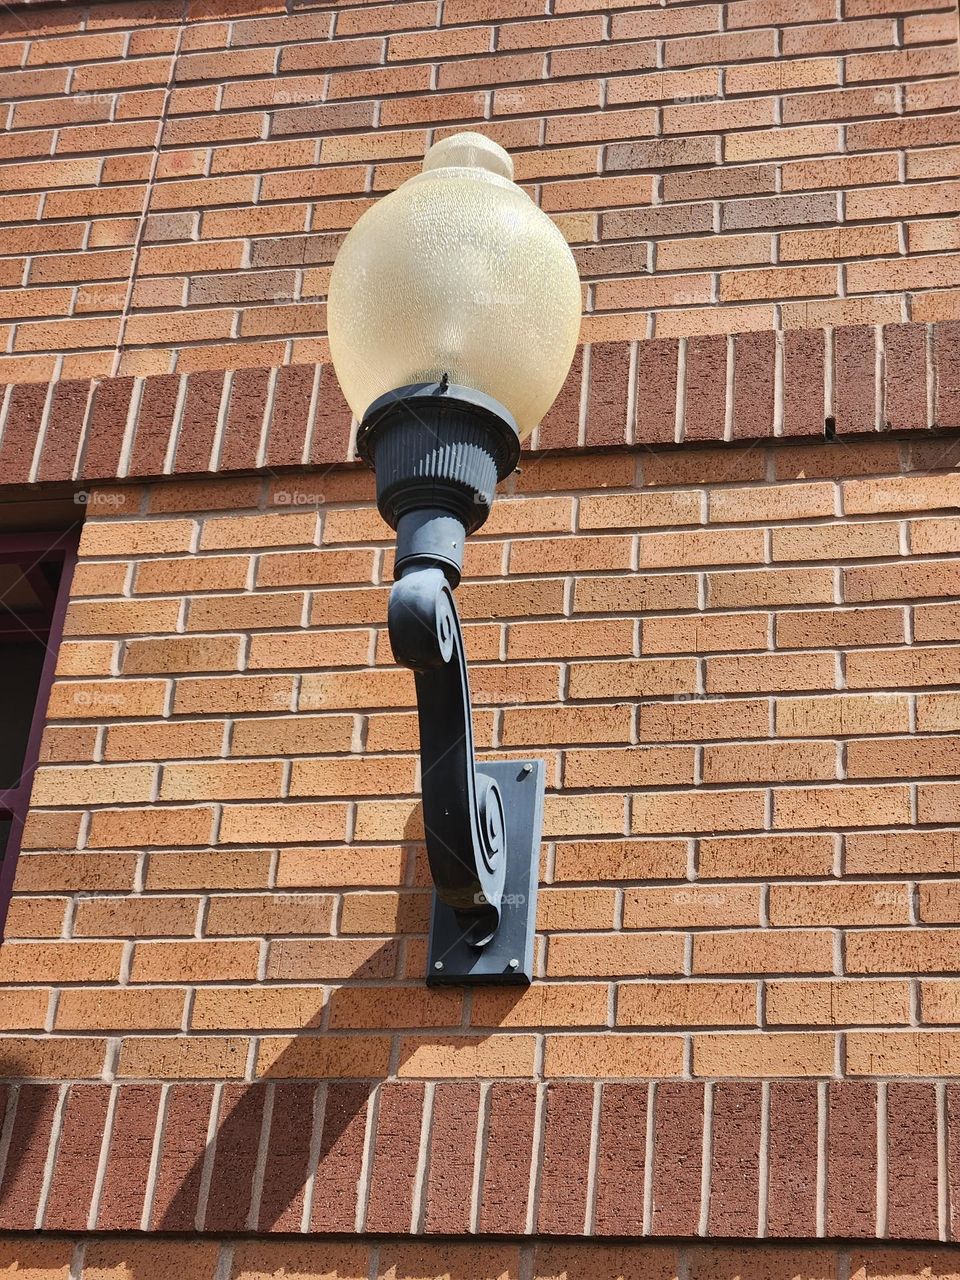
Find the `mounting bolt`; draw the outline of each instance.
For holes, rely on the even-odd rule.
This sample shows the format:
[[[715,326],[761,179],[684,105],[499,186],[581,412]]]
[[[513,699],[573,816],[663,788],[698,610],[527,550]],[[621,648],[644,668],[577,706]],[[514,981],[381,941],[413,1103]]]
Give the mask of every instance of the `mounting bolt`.
[[[531,773],[533,769],[533,765],[528,762],[522,765],[521,770],[521,775],[527,775]]]
[[[434,964],[434,969],[438,971],[442,971],[444,967],[443,962],[438,960]]]
[[[511,958],[509,962],[509,969],[515,970],[519,968],[520,963],[517,958]]]

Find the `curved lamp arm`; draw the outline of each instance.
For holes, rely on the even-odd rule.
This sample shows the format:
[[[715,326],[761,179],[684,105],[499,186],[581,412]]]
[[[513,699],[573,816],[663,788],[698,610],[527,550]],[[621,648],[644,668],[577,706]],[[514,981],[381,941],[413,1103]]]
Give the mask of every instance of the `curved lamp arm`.
[[[483,946],[499,926],[505,873],[505,828],[503,800],[496,781],[476,771],[468,674],[461,629],[451,588],[443,571],[437,567],[411,567],[394,584],[389,601],[388,624],[392,650],[398,662],[414,670],[420,731],[423,813],[427,851],[437,895],[454,911],[473,946]]]
[[[427,854],[436,891],[430,935],[428,982],[527,982],[531,980],[544,782],[543,761],[496,760],[476,766],[467,663],[452,589],[459,583],[465,536],[482,525],[489,513],[497,482],[515,467],[520,447],[515,423],[503,407],[477,391],[450,385],[445,376],[440,382],[400,388],[372,405],[357,434],[358,453],[376,468],[378,509],[397,534],[395,577],[388,608],[389,635],[395,659],[415,672],[421,748],[422,802]]]

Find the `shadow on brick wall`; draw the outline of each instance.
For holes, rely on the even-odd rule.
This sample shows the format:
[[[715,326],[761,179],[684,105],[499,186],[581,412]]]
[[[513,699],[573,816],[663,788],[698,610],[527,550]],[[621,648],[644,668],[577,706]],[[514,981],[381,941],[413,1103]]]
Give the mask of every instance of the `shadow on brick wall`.
[[[403,1067],[417,1051],[427,1048],[441,1053],[462,1041],[463,1031],[439,1031],[411,1020],[387,1062],[374,1068],[369,1061],[342,1063],[342,1079],[317,1066],[331,1021],[322,1031],[326,1003],[300,1028],[254,1084],[226,1083],[222,1086],[218,1126],[209,1143],[205,1138],[210,1101],[172,1117],[168,1107],[150,1225],[152,1231],[227,1233],[251,1227],[260,1232],[349,1232],[359,1229],[404,1233],[410,1230],[425,1087],[419,1078],[403,1079]],[[370,985],[354,986],[353,981],[379,979],[386,984],[378,990],[389,1001],[399,958],[400,938],[391,935],[330,993],[328,1004],[339,1028],[370,1028],[372,1034],[389,1034],[396,1029],[386,1009],[382,1025],[371,1022]],[[419,805],[407,822],[402,842],[415,858],[412,876],[403,876],[408,887],[431,888]],[[357,1210],[369,1124],[377,1137],[367,1158],[365,1210]],[[184,1136],[181,1158],[164,1167],[165,1153],[178,1128]],[[274,1085],[266,1153],[260,1150],[267,1092]],[[525,987],[503,989],[502,1018],[523,995]],[[309,1222],[303,1223],[305,1187],[314,1177]],[[450,998],[450,993],[435,990],[423,994],[434,1002]],[[478,1046],[499,1028],[475,1035]],[[256,1220],[251,1223],[250,1204],[257,1195]],[[477,1100],[466,1122],[476,1124]],[[182,1158],[184,1150],[194,1153],[188,1166]],[[397,1076],[400,1082],[380,1087]],[[213,1085],[204,1087],[212,1100]]]
[[[48,1141],[53,1129],[59,1104],[59,1090],[48,1085],[30,1083],[29,1079],[35,1072],[26,1063],[4,1056],[0,1061],[0,1078],[11,1081],[24,1080],[19,1086],[11,1083],[0,1086],[0,1158],[3,1168],[3,1191],[0,1203],[4,1229],[31,1230],[35,1224],[37,1210],[36,1189],[43,1179]],[[7,1123],[12,1114],[13,1123]]]
[[[258,1159],[263,1162],[254,1229],[260,1232],[300,1232],[306,1186],[316,1170],[308,1231],[349,1233],[357,1229],[357,1203],[372,1096],[390,1075],[400,1074],[408,1053],[376,1075],[312,1078],[309,1065],[325,1033],[311,1034],[320,1028],[324,1010],[322,1006],[254,1084],[224,1083],[218,1125],[211,1142],[206,1141],[206,1107],[173,1118],[168,1108],[150,1230],[225,1233],[244,1230],[248,1225]],[[389,1103],[379,1102],[378,1131],[412,1147],[414,1166],[420,1137],[421,1111],[402,1104],[424,1085],[411,1079],[396,1086],[405,1096]],[[405,1168],[397,1172],[396,1200],[386,1197],[384,1229],[409,1230],[413,1181]],[[389,938],[350,977],[365,979],[395,965],[398,941]],[[335,989],[337,1007],[349,1026],[352,999],[365,1000],[371,988],[346,985]],[[205,1133],[187,1167],[176,1156],[192,1144],[186,1132],[181,1145],[173,1129],[186,1123]],[[266,1155],[260,1149],[267,1088],[274,1085]]]

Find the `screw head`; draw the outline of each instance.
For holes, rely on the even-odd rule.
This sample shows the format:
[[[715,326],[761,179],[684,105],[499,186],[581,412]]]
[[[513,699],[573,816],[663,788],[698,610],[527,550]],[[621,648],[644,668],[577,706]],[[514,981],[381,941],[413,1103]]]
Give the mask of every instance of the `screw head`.
[[[434,964],[434,969],[437,971],[442,971],[444,967],[443,962],[438,960]]]
[[[509,961],[509,967],[513,970],[519,969],[520,961],[516,958],[511,958]]]
[[[527,775],[531,773],[533,769],[533,765],[528,762],[528,763],[523,764],[520,771],[522,775]]]

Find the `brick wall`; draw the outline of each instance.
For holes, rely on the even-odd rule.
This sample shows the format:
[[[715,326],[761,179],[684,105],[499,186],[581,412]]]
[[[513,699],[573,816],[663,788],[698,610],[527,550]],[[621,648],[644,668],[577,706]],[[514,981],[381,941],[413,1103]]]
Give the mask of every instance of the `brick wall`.
[[[262,1230],[510,1231],[953,1238],[957,1100],[937,1081],[960,1074],[960,965],[956,960],[957,729],[957,451],[950,437],[532,456],[470,546],[460,592],[482,752],[543,754],[549,767],[535,985],[529,990],[426,991],[423,983],[429,887],[419,833],[412,678],[393,664],[383,627],[392,539],[372,505],[370,474],[354,468],[107,486],[92,492],[1,964],[4,1074],[35,1081],[8,1097],[0,1227],[151,1229]]]
[[[0,97],[9,100],[0,152],[0,474],[5,492],[79,493],[87,519],[0,966],[0,1232],[0,1266],[43,1280],[303,1277],[734,1280],[956,1280],[960,1213],[960,966],[957,955],[960,740],[958,186],[957,15],[951,0],[736,0],[715,4],[561,0],[319,5],[299,0],[122,0],[114,4],[9,5],[0,16]],[[427,991],[423,981],[430,888],[420,841],[414,685],[392,662],[384,626],[393,552],[326,356],[324,297],[335,248],[364,206],[413,172],[431,140],[460,127],[479,127],[512,149],[520,178],[574,244],[584,281],[584,342],[565,388],[469,554],[460,592],[482,753],[543,755],[549,774],[534,987]],[[661,1244],[569,1245],[583,1235]],[[701,1236],[742,1242],[739,1248],[693,1248]],[[296,1244],[266,1234],[352,1237]]]
[[[752,1249],[577,1245],[518,1246],[510,1244],[413,1246],[388,1240],[378,1244],[266,1244],[254,1241],[203,1243],[97,1238],[75,1245],[70,1239],[36,1242],[0,1237],[0,1263],[18,1263],[29,1280],[154,1280],[158,1274],[179,1274],[186,1280],[274,1280],[279,1276],[304,1280],[649,1280],[781,1280],[910,1280],[957,1280],[956,1255],[948,1251],[864,1247],[851,1250],[757,1247]]]
[[[325,293],[329,267],[344,232],[370,202],[414,171],[430,139],[455,128],[481,128],[513,151],[519,176],[575,246],[585,284],[584,339],[593,342],[855,323],[928,322],[959,315],[957,28],[955,0],[730,0],[726,3],[510,0],[347,5],[294,0],[161,0],[121,3],[6,9],[0,21],[0,98],[8,103],[0,155],[3,308],[0,317],[0,375],[7,382],[302,363],[325,356]]]

